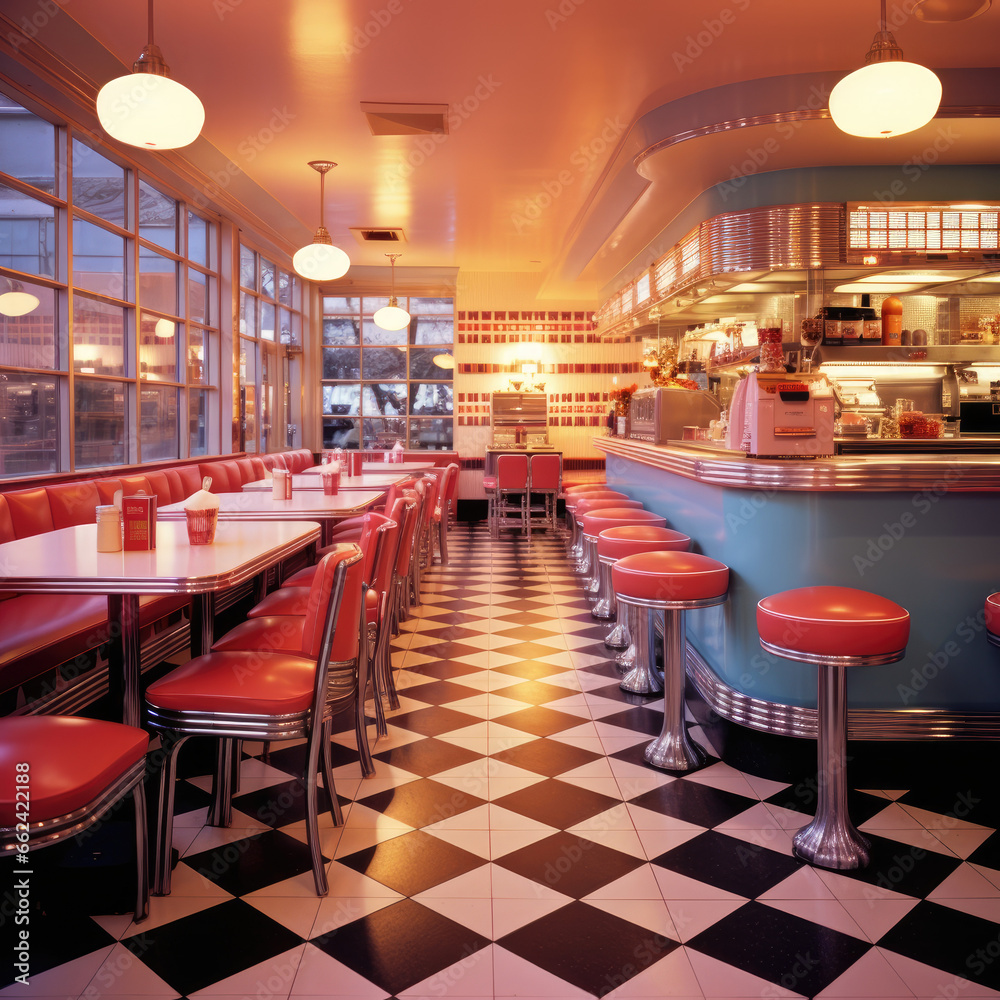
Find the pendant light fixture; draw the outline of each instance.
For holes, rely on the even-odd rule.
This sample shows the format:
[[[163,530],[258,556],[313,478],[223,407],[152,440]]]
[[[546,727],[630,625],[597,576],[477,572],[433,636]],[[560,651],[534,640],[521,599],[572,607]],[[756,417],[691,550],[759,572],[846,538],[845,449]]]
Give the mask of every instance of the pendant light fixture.
[[[866,66],[851,73],[838,82],[831,93],[829,101],[830,114],[837,127],[848,134],[864,137],[890,137],[907,133],[925,125],[936,115],[941,100],[942,88],[939,78],[928,68],[904,60],[902,51],[886,27],[886,2],[881,0],[881,22],[865,60]]]
[[[376,325],[382,329],[392,331],[399,330],[407,326],[410,321],[410,314],[404,309],[398,306],[394,290],[394,269],[395,259],[402,255],[394,253],[388,253],[384,255],[390,258],[392,271],[391,282],[391,291],[389,303],[375,312],[373,318]]]
[[[447,370],[453,370],[455,367],[455,361],[453,355],[447,352],[443,352],[433,356],[433,363],[438,367]]]
[[[27,315],[39,306],[40,300],[33,294],[25,292],[21,283],[12,279],[3,279],[8,289],[0,294],[0,314],[9,317],[16,317]]]
[[[160,49],[153,41],[153,0],[148,0],[148,42],[133,65],[131,74],[113,79],[103,86],[97,96],[96,107],[101,126],[114,139],[135,146],[159,150],[183,147],[194,141],[199,135],[205,119],[204,106],[192,91],[171,79]]]
[[[320,223],[312,242],[296,251],[292,258],[293,268],[303,278],[314,281],[331,281],[341,277],[347,272],[350,266],[350,260],[346,252],[332,244],[332,239],[324,224],[325,174],[338,165],[332,161],[310,161],[308,165],[320,173]]]

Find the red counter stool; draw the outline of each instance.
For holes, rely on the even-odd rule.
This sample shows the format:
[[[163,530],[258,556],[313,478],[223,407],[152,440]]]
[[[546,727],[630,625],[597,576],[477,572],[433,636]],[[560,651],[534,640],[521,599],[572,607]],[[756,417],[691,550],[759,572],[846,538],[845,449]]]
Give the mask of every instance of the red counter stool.
[[[637,660],[651,675],[655,673],[654,648],[655,620],[661,611],[664,616],[664,641],[663,670],[664,708],[661,734],[644,751],[645,760],[656,767],[677,771],[686,771],[703,763],[705,757],[703,749],[689,737],[684,722],[686,662],[685,611],[722,604],[727,600],[729,569],[725,564],[703,555],[680,551],[653,551],[622,557],[612,567],[612,581],[619,606],[633,609],[636,625],[634,635]]]
[[[581,523],[581,519],[585,514],[603,509],[618,508],[642,509],[643,505],[640,501],[632,500],[626,496],[608,491],[607,493],[591,495],[579,501],[573,509],[574,523],[574,531],[579,537],[578,554],[573,565],[574,571],[583,575],[589,575],[591,568],[591,553],[584,543]],[[572,545],[569,554],[571,560],[575,557]]]
[[[571,561],[578,561],[582,554],[582,537],[575,519],[576,508],[583,499],[629,499],[628,495],[621,492],[601,488],[592,490],[582,490],[578,493],[565,495],[565,503],[567,523],[571,533],[567,555]]]
[[[602,530],[598,536],[598,556],[602,565],[606,566],[609,588],[611,596],[610,617],[616,617],[617,603],[611,583],[611,568],[617,560],[626,556],[652,551],[687,551],[691,545],[689,535],[663,527],[654,527],[647,524],[621,524]],[[634,646],[631,639],[632,631],[628,613],[617,615],[617,622],[605,638],[605,646],[610,649],[632,650],[629,658],[630,666],[634,664]],[[657,675],[655,690],[660,690],[661,686]]]
[[[612,606],[614,601],[610,578],[609,564],[601,564],[598,551],[598,537],[603,530],[622,525],[645,525],[653,527],[666,528],[666,518],[641,508],[613,507],[588,512],[581,517],[581,527],[585,544],[589,551],[590,573],[584,587],[587,598],[596,602],[591,612],[594,617],[604,619],[613,617]]]
[[[909,634],[910,622],[908,611],[884,597],[856,589],[834,586],[817,586],[790,590],[762,599],[757,605],[757,625],[762,647],[780,657],[819,666],[817,719],[818,789],[815,819],[794,836],[794,854],[820,867],[842,870],[867,866],[870,856],[868,840],[852,825],[847,808],[846,757],[847,704],[845,668],[893,663],[903,657]]]
[[[995,645],[1000,645],[1000,593],[994,593],[987,597],[985,604],[985,623],[987,631],[987,637],[988,641]]]

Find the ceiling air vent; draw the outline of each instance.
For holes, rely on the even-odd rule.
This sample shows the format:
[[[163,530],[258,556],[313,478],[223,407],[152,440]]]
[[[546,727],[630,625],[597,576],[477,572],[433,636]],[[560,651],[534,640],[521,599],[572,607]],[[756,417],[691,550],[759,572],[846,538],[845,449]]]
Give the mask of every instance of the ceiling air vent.
[[[381,136],[388,135],[448,134],[448,104],[381,103],[361,102],[361,110],[365,115],[372,134]]]
[[[401,227],[350,227],[359,243],[401,243],[406,242],[405,233]]]

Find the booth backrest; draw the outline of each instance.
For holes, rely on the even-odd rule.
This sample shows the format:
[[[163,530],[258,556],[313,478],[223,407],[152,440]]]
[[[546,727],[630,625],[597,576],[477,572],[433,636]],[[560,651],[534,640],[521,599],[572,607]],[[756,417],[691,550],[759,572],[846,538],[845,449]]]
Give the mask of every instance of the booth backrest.
[[[264,479],[268,470],[268,466],[266,466],[262,459],[258,457],[254,457],[249,460],[253,470],[253,474],[250,481],[255,481]]]
[[[152,495],[153,491],[148,479],[145,475],[129,475],[120,477],[124,496],[133,496],[139,493],[143,493],[147,495]]]
[[[177,467],[173,470],[179,475],[181,481],[182,491],[182,495],[181,499],[185,499],[201,489],[203,476],[200,471],[200,467],[196,465],[185,465]]]
[[[241,480],[241,484],[249,482],[262,477],[256,475],[253,463],[250,458],[240,458],[231,462],[237,467]]]
[[[97,487],[93,480],[54,485],[46,488],[53,524],[56,529],[84,523],[94,523],[96,519],[96,508],[101,502]]]
[[[105,505],[113,503],[115,492],[123,488],[120,478],[115,477],[110,477],[94,480],[100,497],[100,504]]]
[[[48,500],[48,496],[44,488],[37,488],[15,491],[6,494],[7,501],[14,532],[17,538],[23,538],[53,530],[54,526]]]
[[[14,540],[16,536],[7,501],[5,496],[0,495],[0,542],[4,542]]]
[[[239,492],[242,484],[239,478],[238,467],[235,471],[236,477],[235,485],[232,481],[232,473],[229,467],[230,463],[221,461],[219,462],[201,463],[198,467],[202,477],[208,476],[212,479],[210,490],[213,494],[228,492]]]

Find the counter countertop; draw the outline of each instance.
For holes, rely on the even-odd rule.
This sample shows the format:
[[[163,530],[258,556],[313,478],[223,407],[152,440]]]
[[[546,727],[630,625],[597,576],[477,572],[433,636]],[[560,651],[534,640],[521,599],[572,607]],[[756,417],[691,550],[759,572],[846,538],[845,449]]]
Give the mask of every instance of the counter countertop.
[[[794,491],[847,490],[882,491],[932,489],[941,492],[1000,490],[1000,438],[996,454],[970,453],[961,449],[928,454],[896,451],[799,459],[751,458],[743,453],[729,450],[714,442],[673,442],[663,445],[616,437],[594,438],[594,447],[610,456],[620,456],[706,484],[756,490]]]

